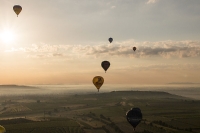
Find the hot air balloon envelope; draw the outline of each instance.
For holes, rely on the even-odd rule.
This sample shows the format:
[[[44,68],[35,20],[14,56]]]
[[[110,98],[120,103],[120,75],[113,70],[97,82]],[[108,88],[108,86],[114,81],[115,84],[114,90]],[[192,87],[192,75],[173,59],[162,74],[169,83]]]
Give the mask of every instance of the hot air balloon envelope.
[[[105,73],[110,66],[110,62],[108,61],[103,61],[101,64],[102,67],[105,71]]]
[[[22,10],[22,7],[20,5],[16,5],[12,7],[14,8],[13,9],[14,11],[17,15],[17,17]]]
[[[113,40],[113,39],[114,38],[110,38],[108,39],[111,44]]]
[[[133,47],[134,52],[136,49],[136,47]]]
[[[6,131],[6,129],[2,126],[0,124],[0,133],[5,133]]]
[[[140,109],[138,108],[132,108],[132,109],[128,111],[126,115],[128,123],[129,122],[133,127],[135,131],[136,126],[139,124],[142,119],[142,114]]]
[[[100,87],[103,85],[104,81],[103,77],[99,76],[97,76],[93,78],[93,84],[95,85],[99,92]]]

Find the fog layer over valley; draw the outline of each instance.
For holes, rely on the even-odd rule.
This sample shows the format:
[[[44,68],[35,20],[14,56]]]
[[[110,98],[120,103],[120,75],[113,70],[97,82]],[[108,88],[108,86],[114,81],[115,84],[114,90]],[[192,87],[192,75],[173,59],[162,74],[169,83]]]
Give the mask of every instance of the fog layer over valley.
[[[0,91],[1,91],[0,95],[4,96],[15,95],[42,95],[57,94],[55,95],[63,94],[67,95],[80,94],[87,94],[98,93],[96,88],[92,85],[30,85],[26,86],[22,85],[0,85]],[[102,93],[116,91],[156,91],[167,92],[173,94],[182,96],[195,99],[200,99],[199,94],[200,96],[200,88],[199,84],[176,84],[156,85],[122,85],[118,84],[120,85],[103,85],[99,93]]]

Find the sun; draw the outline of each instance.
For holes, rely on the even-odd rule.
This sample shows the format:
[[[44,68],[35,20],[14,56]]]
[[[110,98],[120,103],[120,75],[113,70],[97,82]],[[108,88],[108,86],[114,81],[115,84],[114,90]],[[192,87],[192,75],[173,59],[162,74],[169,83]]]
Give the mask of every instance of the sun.
[[[12,43],[15,39],[15,35],[13,31],[9,30],[5,30],[1,33],[0,34],[0,38],[2,42],[7,43]]]

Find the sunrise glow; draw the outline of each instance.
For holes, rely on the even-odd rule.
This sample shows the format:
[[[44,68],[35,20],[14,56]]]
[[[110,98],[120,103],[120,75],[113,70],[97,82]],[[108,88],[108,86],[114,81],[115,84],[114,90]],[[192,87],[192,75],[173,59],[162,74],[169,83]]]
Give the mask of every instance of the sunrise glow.
[[[15,40],[15,36],[13,31],[9,30],[5,30],[0,34],[1,40],[2,42],[7,43],[11,43]]]

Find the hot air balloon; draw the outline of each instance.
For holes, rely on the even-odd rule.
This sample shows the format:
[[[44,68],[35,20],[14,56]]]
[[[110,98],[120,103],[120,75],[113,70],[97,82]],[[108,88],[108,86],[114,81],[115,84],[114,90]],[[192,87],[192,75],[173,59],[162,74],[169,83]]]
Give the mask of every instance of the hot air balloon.
[[[142,114],[140,109],[138,108],[133,108],[126,113],[127,120],[133,127],[135,131],[136,126],[139,124],[142,119]]]
[[[104,82],[104,81],[103,77],[99,76],[97,76],[93,78],[93,83],[96,87],[98,89],[98,93],[100,88],[103,84]]]
[[[102,67],[105,71],[105,73],[110,66],[110,62],[108,61],[103,61],[101,64]]]
[[[6,131],[6,129],[2,126],[0,124],[0,133],[5,133]]]
[[[111,38],[108,39],[110,43],[112,43],[113,39],[114,38],[109,37]]]
[[[136,47],[133,47],[134,52],[136,49]]]
[[[21,12],[22,8],[20,5],[17,5],[13,6],[14,13],[15,12],[17,14],[17,18],[20,12]]]

